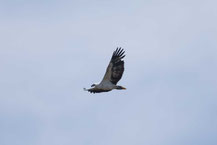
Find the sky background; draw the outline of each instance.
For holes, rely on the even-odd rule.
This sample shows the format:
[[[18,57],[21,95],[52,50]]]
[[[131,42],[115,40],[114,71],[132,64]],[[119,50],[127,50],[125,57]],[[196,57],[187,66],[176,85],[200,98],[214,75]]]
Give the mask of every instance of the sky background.
[[[1,0],[0,5],[0,145],[7,145],[217,145],[217,139],[217,12],[217,2],[213,0],[161,0],[112,0],[108,1],[84,0],[77,1],[69,0]],[[116,47],[122,47],[126,50],[125,65],[125,70],[122,80],[118,83],[127,88],[126,92],[115,90],[107,93],[93,94],[83,91],[83,87],[89,88],[91,84],[101,81],[112,54]]]

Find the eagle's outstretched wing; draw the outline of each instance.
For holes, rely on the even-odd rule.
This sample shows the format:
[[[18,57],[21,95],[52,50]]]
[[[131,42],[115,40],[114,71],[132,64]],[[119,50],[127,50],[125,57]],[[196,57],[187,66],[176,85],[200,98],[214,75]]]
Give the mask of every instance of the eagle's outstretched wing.
[[[87,91],[91,93],[96,93],[107,92],[111,90],[105,90],[96,88],[92,88],[88,89],[84,88],[84,91]]]
[[[104,81],[108,81],[108,80],[112,83],[116,85],[121,78],[123,74],[124,70],[124,62],[122,59],[126,56],[124,55],[125,51],[120,47],[116,49],[113,53],[112,57],[108,66],[105,74],[103,78],[102,82]]]

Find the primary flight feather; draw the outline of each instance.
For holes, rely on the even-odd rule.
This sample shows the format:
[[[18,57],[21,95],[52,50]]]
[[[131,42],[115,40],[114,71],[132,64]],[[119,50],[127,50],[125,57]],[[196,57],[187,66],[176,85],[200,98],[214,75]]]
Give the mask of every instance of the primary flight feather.
[[[113,53],[112,57],[106,70],[106,72],[102,80],[99,84],[94,84],[90,86],[93,88],[88,89],[84,88],[84,90],[89,91],[91,93],[97,93],[106,92],[110,91],[114,89],[120,90],[125,89],[127,89],[123,87],[116,84],[118,83],[118,82],[122,77],[124,70],[124,61],[122,59],[126,56],[124,55],[125,51],[120,47],[119,46]]]

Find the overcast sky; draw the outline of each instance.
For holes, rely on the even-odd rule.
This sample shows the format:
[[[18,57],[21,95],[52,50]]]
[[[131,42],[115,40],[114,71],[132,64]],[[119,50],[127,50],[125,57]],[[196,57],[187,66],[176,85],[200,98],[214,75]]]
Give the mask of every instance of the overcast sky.
[[[112,0],[108,1],[84,0],[77,1],[69,0],[49,0],[45,1],[39,0],[2,0],[0,4],[0,145],[7,145],[217,145],[217,139],[217,12],[217,2],[213,0],[145,0],[137,0],[131,1],[127,0]],[[112,54],[116,47],[122,47],[126,50],[125,65],[125,72],[119,84],[127,88],[127,90],[116,90],[107,93],[93,94],[83,91],[83,87],[89,88],[91,84],[101,81]]]

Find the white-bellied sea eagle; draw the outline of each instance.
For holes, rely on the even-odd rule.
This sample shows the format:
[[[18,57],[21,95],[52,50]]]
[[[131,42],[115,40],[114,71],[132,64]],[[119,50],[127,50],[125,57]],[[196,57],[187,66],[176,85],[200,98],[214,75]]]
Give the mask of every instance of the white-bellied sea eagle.
[[[112,57],[106,70],[106,72],[104,76],[102,81],[98,84],[94,84],[90,86],[92,87],[89,89],[84,88],[85,91],[89,91],[91,93],[97,93],[106,92],[110,91],[114,89],[120,90],[125,89],[127,89],[123,87],[116,84],[118,83],[118,82],[121,78],[123,74],[124,70],[124,61],[122,59],[126,56],[124,55],[125,51],[120,47],[119,46],[113,53]]]

